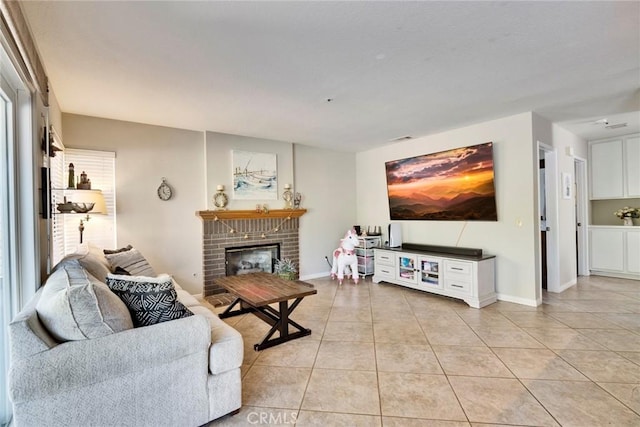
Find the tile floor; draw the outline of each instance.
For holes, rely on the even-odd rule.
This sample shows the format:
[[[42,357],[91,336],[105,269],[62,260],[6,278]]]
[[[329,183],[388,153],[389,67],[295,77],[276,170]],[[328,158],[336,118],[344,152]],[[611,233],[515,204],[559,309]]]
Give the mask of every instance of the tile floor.
[[[227,319],[245,338],[245,357],[243,367],[243,407],[240,413],[211,422],[209,427],[265,425],[330,426],[468,426],[494,425],[509,426],[640,426],[640,282],[592,276],[580,279],[578,285],[560,294],[544,293],[544,304],[536,308],[501,301],[479,310],[470,308],[463,302],[388,284],[374,284],[368,279],[356,286],[348,282],[340,286],[328,279],[311,280],[319,293],[305,299],[291,317],[313,330],[312,335],[256,353],[252,348],[269,328],[252,314]]]

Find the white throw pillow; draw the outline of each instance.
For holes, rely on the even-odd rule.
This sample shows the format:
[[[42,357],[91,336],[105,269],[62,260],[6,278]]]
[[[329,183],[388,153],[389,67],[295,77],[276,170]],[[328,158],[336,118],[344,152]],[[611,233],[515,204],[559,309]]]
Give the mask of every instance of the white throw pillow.
[[[60,342],[96,338],[133,328],[132,319],[126,306],[105,284],[89,274],[80,264],[78,260],[66,260],[61,263],[45,283],[41,298],[36,306],[36,310],[41,321],[54,338]]]

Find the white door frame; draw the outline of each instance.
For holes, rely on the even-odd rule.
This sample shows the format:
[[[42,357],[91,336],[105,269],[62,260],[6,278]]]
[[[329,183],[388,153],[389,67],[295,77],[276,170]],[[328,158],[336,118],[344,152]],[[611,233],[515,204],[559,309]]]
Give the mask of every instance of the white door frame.
[[[575,186],[576,208],[575,217],[577,236],[577,273],[581,276],[590,276],[589,266],[588,239],[588,226],[589,222],[588,213],[588,209],[587,166],[586,159],[574,156]]]
[[[546,236],[547,244],[547,292],[560,292],[559,247],[559,215],[558,211],[559,183],[557,169],[557,153],[555,148],[538,141],[538,158],[536,164],[536,169],[541,161],[540,150],[544,151],[545,169],[545,183],[544,190],[546,206],[546,218],[547,232]],[[541,276],[542,272],[541,245],[540,229],[536,226],[536,236],[539,250],[537,256],[539,276],[537,285],[538,293],[541,296],[542,289]],[[541,209],[538,203],[537,218],[541,218]],[[538,200],[540,200],[540,185],[538,185]]]

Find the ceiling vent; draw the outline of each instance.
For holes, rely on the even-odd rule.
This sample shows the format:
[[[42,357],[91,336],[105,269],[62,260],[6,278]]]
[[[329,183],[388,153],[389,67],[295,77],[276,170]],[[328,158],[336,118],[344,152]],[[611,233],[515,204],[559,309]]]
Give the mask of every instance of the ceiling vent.
[[[616,129],[624,127],[628,126],[627,125],[627,123],[621,123],[617,124],[609,125],[605,126],[606,129]]]

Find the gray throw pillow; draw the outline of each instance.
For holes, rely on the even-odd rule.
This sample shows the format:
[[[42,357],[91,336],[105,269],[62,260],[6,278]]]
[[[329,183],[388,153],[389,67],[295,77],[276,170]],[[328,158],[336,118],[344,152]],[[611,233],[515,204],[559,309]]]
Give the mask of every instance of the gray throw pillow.
[[[41,297],[36,306],[36,310],[41,321],[54,338],[60,342],[96,338],[133,328],[132,319],[126,306],[107,286],[91,275],[80,265],[79,260],[67,260],[62,262],[47,280],[44,286]]]
[[[107,275],[107,284],[112,291],[121,298],[129,310],[135,327],[147,326],[171,320],[190,316],[194,314],[178,301],[176,291],[170,276],[165,274],[155,277],[133,276],[111,274]]]
[[[144,276],[149,277],[156,276],[155,272],[148,262],[138,250],[134,248],[127,251],[104,255],[109,263],[110,264],[111,272],[120,274],[125,273],[132,276]]]

